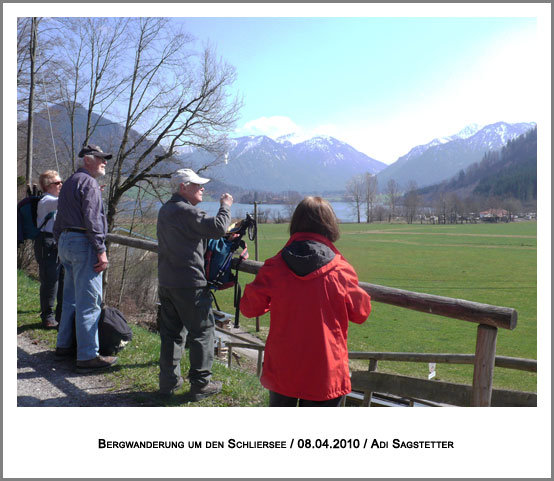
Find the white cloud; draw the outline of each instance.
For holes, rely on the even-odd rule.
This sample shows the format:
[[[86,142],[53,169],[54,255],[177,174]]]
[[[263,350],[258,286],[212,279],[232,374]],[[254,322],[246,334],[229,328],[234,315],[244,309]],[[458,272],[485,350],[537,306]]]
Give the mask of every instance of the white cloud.
[[[264,117],[249,121],[235,131],[239,135],[265,135],[272,138],[276,138],[280,136],[292,133],[302,133],[302,128],[300,127],[288,117],[284,116],[276,116]]]

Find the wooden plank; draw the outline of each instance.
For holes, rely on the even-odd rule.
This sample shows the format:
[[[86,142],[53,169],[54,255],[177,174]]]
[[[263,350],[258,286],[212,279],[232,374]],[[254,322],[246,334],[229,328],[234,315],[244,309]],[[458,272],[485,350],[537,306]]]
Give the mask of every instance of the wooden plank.
[[[490,406],[491,402],[493,379],[494,364],[496,350],[497,328],[485,325],[479,325],[478,327],[473,379],[473,389],[471,401],[471,406]]]
[[[264,350],[266,346],[262,345],[248,343],[230,342],[226,342],[225,345],[229,347],[244,348],[258,350],[259,352]]]
[[[257,377],[260,378],[262,373],[262,369],[263,365],[262,361],[263,357],[263,352],[262,350],[258,350],[257,365]]]
[[[513,330],[517,324],[517,311],[512,308],[496,306],[458,299],[409,291],[362,282],[359,282],[360,287],[370,294],[373,301],[381,302],[396,306],[441,316]],[[239,267],[239,271],[256,274],[264,263],[250,260],[243,260]]]
[[[367,352],[351,351],[349,354],[349,359],[371,359],[391,361],[414,362],[431,362],[451,364],[474,364],[475,354],[428,353],[381,352]],[[532,359],[526,359],[503,356],[495,356],[495,367],[513,369],[531,372],[537,372],[537,361]]]
[[[155,242],[139,239],[128,236],[124,236],[116,234],[108,233],[106,236],[106,240],[117,244],[124,245],[129,247],[133,247],[157,253],[158,251],[158,244]]]
[[[466,385],[433,381],[405,376],[394,375],[380,372],[358,371],[352,372],[351,381],[353,390],[362,391],[369,391],[381,393],[385,393],[408,398],[417,398],[424,399],[440,403],[462,406],[469,406],[471,393],[471,386]]]
[[[353,390],[365,392],[369,390],[375,393],[384,393],[412,399],[420,399],[445,404],[460,406],[470,406],[471,402],[472,386],[464,384],[459,384],[440,381],[423,379],[377,372],[361,371],[353,371],[351,379]],[[509,390],[493,389],[491,406],[524,406],[528,407],[537,405],[537,397],[536,393]]]
[[[371,295],[372,300],[431,314],[483,324],[513,330],[517,323],[517,312],[514,308],[501,307],[464,300],[422,293],[407,291],[384,286],[360,282],[359,286]]]

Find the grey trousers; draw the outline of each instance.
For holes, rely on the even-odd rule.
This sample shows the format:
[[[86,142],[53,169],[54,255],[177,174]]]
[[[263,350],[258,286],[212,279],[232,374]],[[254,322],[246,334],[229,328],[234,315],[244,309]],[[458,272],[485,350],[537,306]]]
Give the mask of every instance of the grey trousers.
[[[211,307],[212,299],[209,288],[167,288],[159,287],[159,296],[161,307],[159,326],[161,340],[159,384],[162,392],[170,391],[182,380],[180,363],[184,350],[186,339],[189,347],[190,361],[190,369],[188,375],[191,384],[204,385],[209,382],[214,358],[214,342],[215,320]]]

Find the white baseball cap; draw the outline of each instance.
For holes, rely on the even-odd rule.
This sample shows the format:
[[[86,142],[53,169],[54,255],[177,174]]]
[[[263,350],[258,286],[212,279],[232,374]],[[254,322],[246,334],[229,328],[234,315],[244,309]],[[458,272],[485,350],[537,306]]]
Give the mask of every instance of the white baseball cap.
[[[211,179],[201,177],[196,174],[192,169],[181,169],[172,174],[172,179],[178,178],[180,183],[192,183],[201,185],[208,183]]]

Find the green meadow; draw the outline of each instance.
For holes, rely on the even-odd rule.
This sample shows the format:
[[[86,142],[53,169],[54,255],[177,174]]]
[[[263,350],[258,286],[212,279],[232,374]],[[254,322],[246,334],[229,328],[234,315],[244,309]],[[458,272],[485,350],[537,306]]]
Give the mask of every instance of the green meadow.
[[[497,355],[533,359],[537,359],[537,222],[517,222],[505,224],[424,225],[416,224],[341,224],[341,237],[336,246],[357,271],[360,281],[397,288],[513,308],[518,311],[517,327],[512,331],[499,329],[497,343]],[[413,311],[373,301],[371,315],[364,325],[349,324],[349,350],[354,351],[419,352],[426,353],[462,353],[473,354],[475,350],[477,324]],[[262,224],[258,228],[259,260],[263,261],[280,250],[288,239],[288,225]],[[496,367],[494,375],[495,387],[536,392],[536,374]],[[472,366],[437,364],[437,379],[472,384]],[[428,365],[424,363],[381,362],[379,371],[423,377],[428,375]],[[222,310],[232,312],[232,289],[216,293]],[[264,338],[268,332],[269,314],[260,319],[260,337]],[[241,324],[251,331],[255,331],[255,320],[241,318]],[[254,278],[251,274],[239,273],[240,282],[243,286]],[[367,369],[367,362],[357,361],[351,365],[357,369]],[[248,244],[251,259],[254,259],[254,244],[251,240]]]

